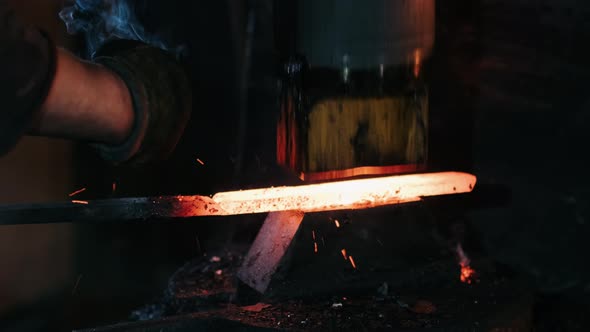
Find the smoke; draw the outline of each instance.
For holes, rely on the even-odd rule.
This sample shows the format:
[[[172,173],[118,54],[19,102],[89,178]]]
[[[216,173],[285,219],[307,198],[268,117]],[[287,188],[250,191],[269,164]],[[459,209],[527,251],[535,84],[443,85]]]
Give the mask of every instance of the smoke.
[[[185,48],[183,45],[175,44],[160,34],[148,32],[137,16],[137,8],[135,8],[135,0],[77,0],[70,6],[64,7],[59,15],[66,25],[68,33],[73,34],[83,34],[86,40],[88,55],[92,58],[100,47],[109,41],[119,39],[139,41],[171,52],[178,56],[183,55]]]

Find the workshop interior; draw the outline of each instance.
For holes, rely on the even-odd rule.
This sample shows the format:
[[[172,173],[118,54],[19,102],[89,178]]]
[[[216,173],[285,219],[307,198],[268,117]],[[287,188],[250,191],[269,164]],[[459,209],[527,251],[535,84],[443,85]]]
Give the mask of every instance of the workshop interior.
[[[168,156],[144,162],[112,163],[91,142],[26,134],[11,151],[0,157],[0,331],[464,331],[590,331],[590,178],[586,161],[590,131],[590,2],[574,0],[265,0],[168,1],[148,0],[6,0],[19,20],[43,30],[51,40],[80,59],[125,68],[129,60],[148,63],[134,69],[151,95],[149,105],[176,109],[189,94],[192,101],[190,119],[172,134],[178,137]],[[187,75],[190,89],[165,83],[173,75]],[[140,53],[144,46],[165,52],[170,57]],[[172,60],[185,70],[180,74],[170,69]]]

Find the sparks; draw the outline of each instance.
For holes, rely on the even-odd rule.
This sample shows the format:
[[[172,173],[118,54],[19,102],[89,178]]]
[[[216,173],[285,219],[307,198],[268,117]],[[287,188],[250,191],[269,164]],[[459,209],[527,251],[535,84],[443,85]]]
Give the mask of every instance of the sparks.
[[[315,242],[316,238],[315,230],[312,230],[312,237]]]
[[[314,242],[314,252],[317,253],[318,251],[318,246],[317,242]]]
[[[88,205],[89,203],[88,201],[76,200],[72,200],[71,202],[75,204],[79,204]]]
[[[198,158],[197,157],[197,162],[202,165],[205,165],[203,161]]]
[[[67,196],[72,197],[85,191],[86,191],[87,188],[83,187],[85,188],[82,188],[69,194],[69,195]]]
[[[349,259],[347,257],[346,249],[342,249],[341,252],[344,259],[345,260]]]
[[[338,229],[340,226],[340,224],[338,220],[336,219],[334,219],[335,224]]]
[[[355,269],[357,268],[354,260],[352,256],[348,256],[350,262],[353,268]]]
[[[117,188],[117,186],[116,182],[113,182],[112,185],[112,192],[115,192]]]

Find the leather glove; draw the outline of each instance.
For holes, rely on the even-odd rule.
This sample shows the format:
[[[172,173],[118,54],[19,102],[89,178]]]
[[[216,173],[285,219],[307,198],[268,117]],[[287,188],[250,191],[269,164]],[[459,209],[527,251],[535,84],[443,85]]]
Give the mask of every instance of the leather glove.
[[[27,26],[18,20],[13,11],[6,3],[0,1],[0,155],[6,153],[13,146],[29,127],[48,92],[55,72],[55,46],[42,31]]]
[[[101,144],[95,145],[103,158],[116,164],[123,163],[130,165],[136,165],[165,159],[169,157],[183,133],[191,114],[192,102],[191,86],[185,66],[168,52],[139,42],[126,40],[115,40],[103,46],[92,60],[114,71],[126,83],[132,98],[135,115],[135,122],[133,130],[129,138],[121,146],[113,146]]]

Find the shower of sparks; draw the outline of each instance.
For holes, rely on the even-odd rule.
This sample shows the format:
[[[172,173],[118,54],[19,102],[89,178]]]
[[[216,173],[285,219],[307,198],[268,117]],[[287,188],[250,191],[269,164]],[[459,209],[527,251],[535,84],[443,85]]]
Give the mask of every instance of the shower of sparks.
[[[475,281],[476,275],[476,271],[470,267],[470,260],[462,248],[461,244],[457,244],[456,251],[457,255],[459,259],[459,264],[461,268],[460,275],[460,281],[464,283],[471,284]]]
[[[348,259],[346,251],[346,249],[342,249],[341,252],[342,255],[345,261],[346,260]]]
[[[354,260],[352,256],[348,256],[350,262],[353,268],[355,269],[357,268]]]
[[[197,162],[202,165],[204,165],[204,162],[198,158],[197,157]]]
[[[71,202],[75,204],[79,204],[88,205],[89,203],[88,201],[76,200],[72,200]]]
[[[73,192],[68,195],[70,197],[72,197],[85,191],[86,191],[87,188],[82,188],[78,190]]]

